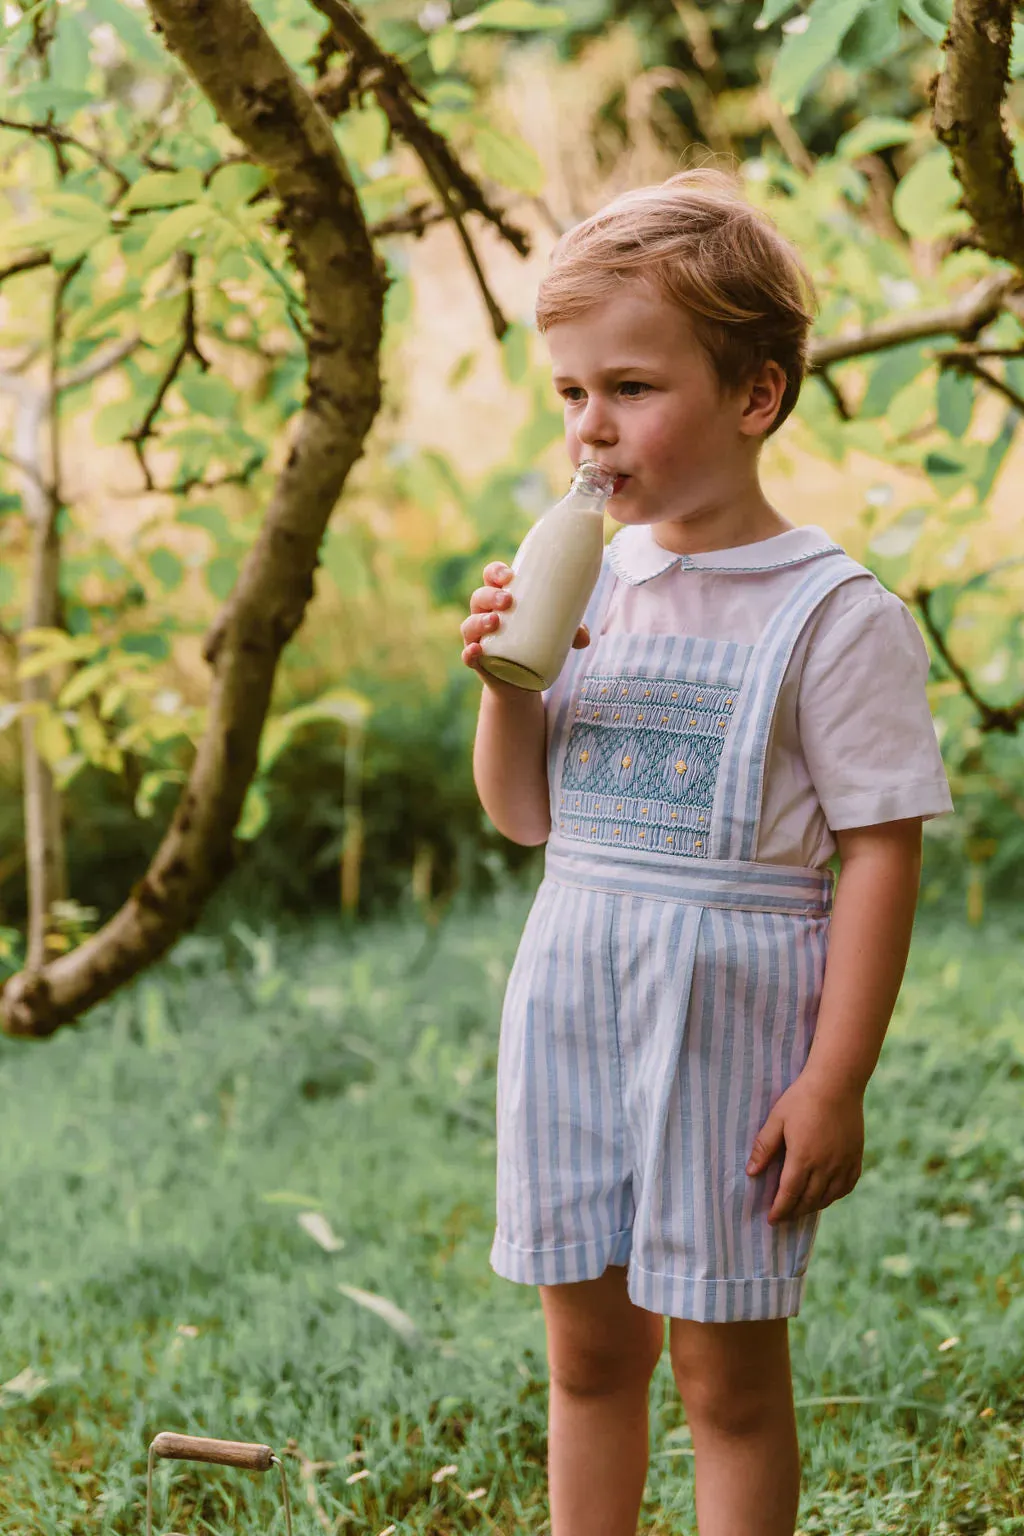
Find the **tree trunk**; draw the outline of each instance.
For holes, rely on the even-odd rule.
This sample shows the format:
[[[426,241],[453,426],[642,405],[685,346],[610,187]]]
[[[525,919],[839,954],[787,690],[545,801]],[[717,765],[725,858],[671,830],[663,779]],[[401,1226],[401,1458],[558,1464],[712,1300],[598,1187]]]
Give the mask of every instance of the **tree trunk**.
[[[280,652],[300,623],[312,590],[318,549],[331,512],[380,404],[379,358],[385,279],[370,241],[355,190],[326,119],[279,53],[245,0],[148,0],[157,26],[225,123],[269,174],[296,265],[304,279],[309,320],[307,398],[296,420],[288,461],[273,492],[263,527],[204,649],[213,672],[207,727],[172,823],[146,874],[111,921],[77,949],[36,972],[13,976],[0,996],[0,1024],[11,1035],[46,1036],[105,997],[166,951],[197,918],[207,897],[232,867],[234,829],[257,762],[258,746]]]
[[[21,719],[23,794],[28,898],[27,971],[37,973],[51,956],[48,942],[52,929],[52,905],[68,896],[61,801],[49,766],[37,747],[35,705],[50,705],[52,684],[48,673],[21,680],[19,697],[26,710]],[[30,533],[29,591],[24,614],[24,630],[58,626],[60,551],[57,527],[58,499],[53,483],[44,480],[40,437],[49,401],[49,394],[22,380],[15,436],[18,458],[36,473],[22,475],[22,498]]]
[[[1005,260],[1024,274],[1024,193],[1014,162],[1013,148],[1001,117],[1008,83],[1014,10],[1011,0],[956,0],[945,44],[946,63],[936,83],[932,118],[937,137],[950,150],[955,172],[963,191],[962,204],[972,219],[979,242],[991,256]]]

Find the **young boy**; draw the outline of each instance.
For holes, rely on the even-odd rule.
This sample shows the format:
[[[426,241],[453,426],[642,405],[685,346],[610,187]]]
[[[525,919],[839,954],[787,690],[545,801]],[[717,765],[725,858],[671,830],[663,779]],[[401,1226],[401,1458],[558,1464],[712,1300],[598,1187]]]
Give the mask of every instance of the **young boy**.
[[[621,525],[563,674],[543,697],[481,675],[484,685],[473,763],[480,800],[499,830],[522,844],[547,843],[546,868],[511,973],[502,1021],[498,1082],[498,1227],[491,1262],[503,1277],[540,1286],[551,1361],[549,1464],[552,1536],[627,1536],[635,1531],[647,1466],[647,1393],[668,1320],[672,1366],[693,1436],[700,1536],[793,1536],[800,1490],[786,1319],[798,1312],[819,1211],[854,1188],[863,1157],[863,1099],[904,973],[919,880],[921,820],[952,808],[925,696],[928,655],[907,609],[817,528],[794,528],[764,497],[757,472],[761,445],[793,409],[804,373],[812,289],[793,250],[721,173],[695,170],[619,198],[561,239],[539,296],[537,322],[549,341],[571,463],[592,458],[618,475],[610,512]],[[490,564],[462,628],[465,663],[479,670],[480,642],[515,601],[508,567]],[[837,847],[842,867],[834,904],[828,862]]]

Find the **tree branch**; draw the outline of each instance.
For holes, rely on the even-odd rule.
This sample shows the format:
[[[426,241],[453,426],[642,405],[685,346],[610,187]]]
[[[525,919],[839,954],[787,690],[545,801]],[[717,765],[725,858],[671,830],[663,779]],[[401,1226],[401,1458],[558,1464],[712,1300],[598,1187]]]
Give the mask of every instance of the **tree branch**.
[[[490,202],[477,182],[462,166],[443,137],[413,111],[413,101],[425,105],[425,100],[398,59],[385,51],[365,29],[356,12],[343,0],[312,0],[326,18],[357,69],[360,89],[372,89],[395,131],[415,149],[430,174],[429,161],[433,163],[441,177],[458,197],[466,211],[476,212],[493,224],[520,255],[529,255],[530,242],[525,232],[507,221],[502,211]]]
[[[834,363],[900,346],[909,342],[939,335],[955,335],[973,339],[983,327],[995,319],[1013,289],[1019,285],[1019,280],[1014,274],[994,273],[982,279],[967,294],[944,309],[904,313],[844,336],[812,339],[809,356],[811,371],[818,372]]]
[[[14,454],[0,449],[0,459],[12,465],[21,474],[29,478],[44,492],[47,488],[46,483],[36,466]],[[7,387],[8,382],[6,376],[0,375],[0,389],[8,392]],[[13,384],[14,380],[8,381]]]
[[[379,363],[385,278],[369,239],[358,198],[329,125],[244,0],[148,0],[167,44],[189,70],[227,128],[268,172],[294,260],[303,278],[309,319],[307,397],[293,424],[291,450],[274,490],[258,539],[247,555],[234,590],[207,639],[205,654],[214,671],[206,727],[174,818],[147,873],[112,920],[75,950],[50,962],[42,971],[12,977],[0,995],[0,1025],[10,1034],[48,1036],[158,958],[198,916],[205,900],[232,865],[234,829],[258,759],[259,741],[281,650],[300,623],[313,589],[313,574],[326,523],[380,403]]]
[[[342,78],[325,76],[318,87],[321,97],[339,105],[365,89],[372,89],[394,132],[414,149],[456,229],[488,311],[496,338],[501,339],[508,325],[489,287],[464,220],[466,212],[477,212],[494,225],[519,254],[526,256],[530,248],[526,233],[508,222],[503,213],[488,200],[481,187],[460,163],[445,140],[416,112],[414,103],[426,104],[423,97],[398,59],[381,48],[363,26],[358,14],[343,0],[311,0],[315,7],[327,18],[338,41],[350,55],[350,66]]]
[[[849,421],[853,419],[853,414],[842,392],[830,373],[826,368],[815,370],[817,376],[831,397],[837,413],[842,421]]]
[[[422,204],[371,225],[369,229],[372,238],[376,239],[403,234],[410,234],[418,238],[430,227],[448,219],[449,215],[447,208]]]
[[[23,272],[34,270],[49,265],[51,261],[50,252],[33,252],[16,260],[0,270],[0,286],[9,278]]]
[[[113,343],[105,353],[99,350],[85,362],[74,368],[58,375],[57,390],[63,393],[85,385],[117,366],[142,345],[142,337],[135,332]]]
[[[920,609],[926,631],[948,671],[977,710],[980,717],[980,729],[984,732],[998,731],[1013,736],[1024,717],[1024,698],[1009,706],[992,706],[977,693],[966,671],[953,656],[931,610],[933,591],[920,586],[912,596]]]
[[[1000,394],[1024,417],[1024,398],[1005,381],[985,367],[982,363],[968,353],[952,351],[937,354],[938,361],[956,372],[967,374],[975,377]]]
[[[154,435],[153,426],[167,393],[188,356],[194,356],[204,372],[209,368],[209,363],[199,348],[197,338],[193,280],[194,258],[191,254],[178,253],[177,263],[186,284],[186,304],[183,320],[181,340],[158,386],[157,391],[139,427],[134,432],[126,434],[122,440],[131,444],[142,470],[147,491],[152,492],[157,489],[145,455],[145,442]]]
[[[86,155],[120,183],[119,195],[123,195],[131,185],[131,180],[99,150],[50,123],[27,123],[0,117],[0,127],[24,132],[33,136],[47,139],[56,150],[63,146],[74,147]],[[67,167],[61,162],[62,175]]]
[[[1024,274],[1024,192],[1014,164],[1012,146],[1001,118],[1009,74],[1014,6],[1011,0],[955,0],[948,33],[943,43],[945,66],[934,87],[933,122],[937,137],[950,150],[955,173],[963,191],[962,204],[971,218],[981,244],[991,256],[1007,261]]]

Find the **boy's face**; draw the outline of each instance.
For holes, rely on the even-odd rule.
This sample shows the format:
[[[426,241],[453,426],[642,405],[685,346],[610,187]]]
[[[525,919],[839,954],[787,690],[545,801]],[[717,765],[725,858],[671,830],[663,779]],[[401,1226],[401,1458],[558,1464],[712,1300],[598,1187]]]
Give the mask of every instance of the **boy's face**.
[[[567,451],[574,466],[584,459],[593,459],[620,475],[609,509],[616,521],[629,524],[686,523],[744,496],[756,476],[756,458],[761,439],[775,417],[784,385],[782,370],[772,363],[751,383],[731,392],[723,389],[683,310],[641,283],[632,283],[615,296],[574,319],[551,326],[546,333],[556,386],[563,400]]]

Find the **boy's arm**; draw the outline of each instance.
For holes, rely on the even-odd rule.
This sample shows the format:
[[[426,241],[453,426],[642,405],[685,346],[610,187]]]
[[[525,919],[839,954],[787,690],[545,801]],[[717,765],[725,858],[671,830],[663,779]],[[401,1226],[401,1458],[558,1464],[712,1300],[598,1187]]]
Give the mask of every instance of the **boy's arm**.
[[[863,1143],[863,1095],[877,1061],[904,973],[918,892],[921,860],[921,820],[913,819],[836,832],[841,866],[833,913],[823,990],[814,1039],[803,1072],[777,1102],[756,1140],[747,1173],[759,1175],[785,1146],[785,1159],[779,1187],[769,1218],[772,1223],[808,1214],[849,1193],[859,1177]]]
[[[483,687],[473,754],[474,779],[482,805],[497,829],[512,841],[525,845],[545,843],[550,833],[550,814],[546,754],[546,733],[544,703],[540,694],[506,685],[485,683]]]

